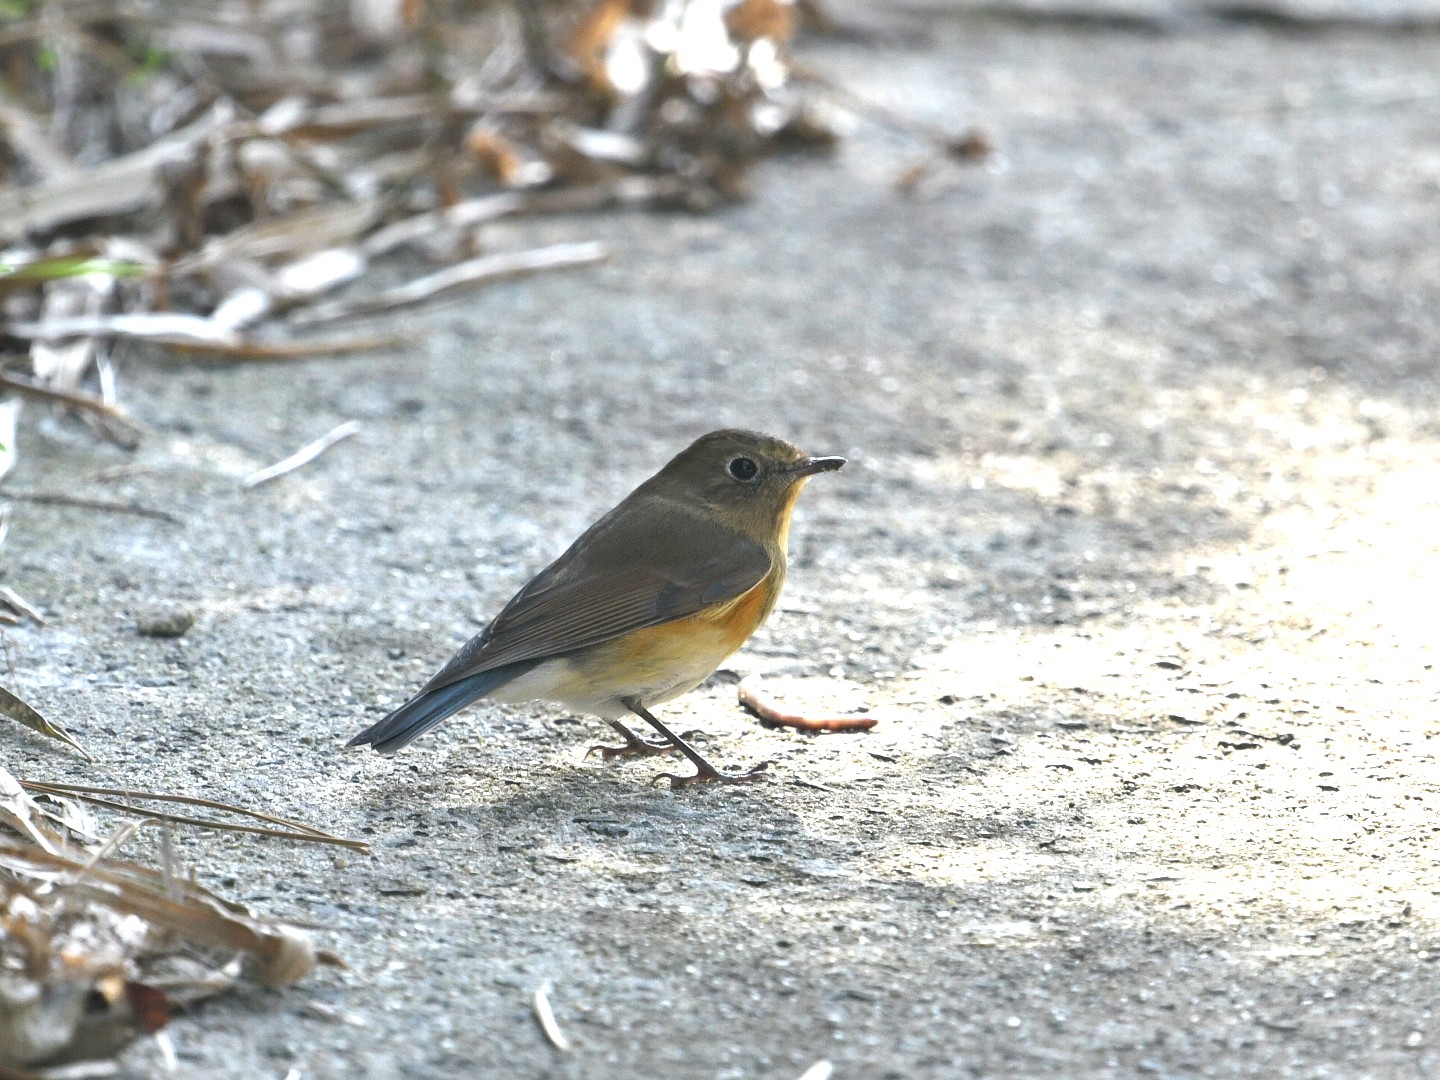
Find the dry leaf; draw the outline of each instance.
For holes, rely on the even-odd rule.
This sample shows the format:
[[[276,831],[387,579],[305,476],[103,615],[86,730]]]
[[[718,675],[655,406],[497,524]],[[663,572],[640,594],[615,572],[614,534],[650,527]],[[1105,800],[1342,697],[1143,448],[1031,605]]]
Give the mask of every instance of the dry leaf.
[[[48,853],[56,853],[63,840],[40,821],[44,813],[16,779],[4,768],[0,766],[0,821]]]
[[[37,711],[4,687],[0,687],[0,712],[21,724],[41,734],[65,743],[80,753],[88,760],[93,760],[83,748],[64,727],[46,719]]]

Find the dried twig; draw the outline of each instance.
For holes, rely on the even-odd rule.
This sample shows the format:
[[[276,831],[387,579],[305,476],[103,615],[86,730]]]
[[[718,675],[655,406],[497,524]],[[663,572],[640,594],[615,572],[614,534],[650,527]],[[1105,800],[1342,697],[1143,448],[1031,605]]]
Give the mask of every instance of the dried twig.
[[[603,244],[591,242],[557,244],[527,251],[483,256],[412,281],[369,298],[325,304],[297,313],[294,321],[306,324],[397,309],[423,302],[453,291],[540,272],[592,265],[609,258],[609,251]]]
[[[77,168],[69,157],[49,136],[40,122],[24,109],[9,105],[0,105],[0,127],[10,148],[28,163],[32,169],[47,181],[66,179],[76,174]]]
[[[797,80],[820,86],[855,112],[895,131],[903,132],[925,141],[946,156],[963,160],[978,160],[987,156],[992,148],[988,137],[976,128],[958,133],[929,124],[865,97],[845,87],[819,71],[796,65],[793,72]]]
[[[567,1053],[571,1048],[571,1044],[560,1028],[549,1001],[546,984],[541,984],[535,988],[532,1000],[533,1012],[542,1031],[549,1042],[557,1049]]]
[[[54,492],[20,491],[5,489],[0,492],[0,498],[37,504],[61,506],[115,513],[136,515],[177,525],[185,524],[183,519],[170,512],[134,504],[86,498]]]
[[[372,227],[380,217],[383,207],[378,197],[309,209],[279,217],[260,220],[208,241],[197,253],[177,261],[170,269],[171,274],[177,276],[200,272],[222,263],[237,260],[270,260],[307,254],[349,243]]]
[[[373,258],[402,246],[428,237],[442,230],[472,228],[480,224],[519,212],[530,204],[530,197],[514,192],[502,192],[469,200],[441,209],[410,216],[376,231],[362,242],[361,249],[366,256]]]
[[[311,358],[329,355],[341,355],[395,348],[407,344],[407,339],[396,335],[370,335],[326,340],[267,343],[247,341],[231,345],[187,344],[165,343],[169,350],[199,359],[265,361],[282,361]]]
[[[119,850],[134,833],[145,827],[162,824],[157,818],[143,818],[123,824],[114,834],[104,840],[99,847],[91,853],[81,869],[76,874],[73,880],[78,881],[86,873],[107,858],[111,853]]]
[[[313,460],[331,446],[358,433],[362,427],[357,421],[346,421],[319,438],[308,444],[295,453],[271,466],[256,471],[243,478],[242,485],[248,488],[257,486],[297,469]]]
[[[12,372],[0,371],[0,387],[26,396],[58,403],[102,416],[138,433],[144,431],[143,427],[123,410],[100,399],[48,386]]]
[[[232,346],[242,344],[242,339],[235,331],[203,316],[175,313],[130,313],[124,314],[80,316],[11,323],[5,329],[14,336],[27,339],[52,340],[76,337],[120,337],[162,344]]]
[[[87,170],[38,187],[0,189],[0,242],[11,242],[33,231],[47,230],[79,220],[136,210],[159,202],[161,191],[158,175],[160,164],[192,154],[196,146],[232,122],[223,110],[214,110],[185,128],[148,147]],[[229,193],[216,184],[207,194],[216,198]]]
[[[558,112],[565,107],[565,100],[559,96],[533,93],[520,95],[487,95],[468,101],[448,100],[422,94],[376,99],[346,101],[282,114],[277,108],[259,120],[258,134],[310,139],[337,137],[371,129],[387,124],[402,124],[435,119],[448,113],[472,115],[541,115]]]
[[[242,832],[300,841],[334,845],[369,854],[370,846],[366,842],[337,836],[303,823],[213,800],[198,797],[116,788],[26,780],[20,785],[30,792],[58,797],[71,797],[129,814],[223,831]],[[136,806],[120,800],[143,800],[201,807],[269,823],[280,827],[271,829],[240,825],[211,818],[188,817]]]

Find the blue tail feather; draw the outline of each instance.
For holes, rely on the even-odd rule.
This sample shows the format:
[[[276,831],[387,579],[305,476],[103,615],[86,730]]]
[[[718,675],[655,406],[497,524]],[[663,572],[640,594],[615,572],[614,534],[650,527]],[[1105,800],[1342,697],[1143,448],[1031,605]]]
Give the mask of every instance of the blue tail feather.
[[[423,690],[382,719],[350,740],[348,746],[369,745],[382,754],[393,754],[476,699],[534,667],[535,661],[522,661],[470,676],[432,690]]]

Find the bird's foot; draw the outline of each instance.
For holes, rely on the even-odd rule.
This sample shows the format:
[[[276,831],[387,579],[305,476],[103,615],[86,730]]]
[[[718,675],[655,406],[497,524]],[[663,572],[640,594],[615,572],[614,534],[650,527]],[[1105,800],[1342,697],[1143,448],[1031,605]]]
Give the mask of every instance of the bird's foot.
[[[751,782],[764,779],[770,762],[762,762],[744,773],[734,774],[720,771],[703,760],[696,763],[697,773],[690,775],[683,775],[664,773],[657,775],[656,782],[668,780],[671,791],[697,784],[712,783],[732,784]]]
[[[599,744],[590,747],[587,751],[586,757],[597,754],[604,760],[611,760],[616,758],[650,756],[678,751],[679,747],[671,742],[655,743],[641,737],[620,721],[606,721],[625,741],[619,746]],[[686,737],[697,733],[688,731]]]
[[[768,768],[769,762],[763,762],[745,773],[739,774],[724,773],[714,767],[679,735],[671,731],[666,725],[651,714],[637,698],[626,698],[623,702],[632,712],[644,719],[659,731],[675,749],[682,753],[696,768],[696,774],[685,776],[667,773],[659,774],[655,781],[668,780],[672,790],[696,784],[711,783],[731,784],[748,782],[762,779],[764,771]],[[618,730],[627,731],[618,721],[608,721]]]

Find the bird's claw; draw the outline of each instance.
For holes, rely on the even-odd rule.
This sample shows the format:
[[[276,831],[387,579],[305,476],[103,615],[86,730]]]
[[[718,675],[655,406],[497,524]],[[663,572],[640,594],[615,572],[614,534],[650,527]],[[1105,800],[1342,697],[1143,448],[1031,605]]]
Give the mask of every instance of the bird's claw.
[[[621,757],[649,756],[677,751],[678,747],[672,742],[655,743],[642,738],[625,725],[617,721],[609,721],[610,725],[624,741],[620,746],[598,744],[590,747],[586,753],[586,758],[597,753],[606,761]]]
[[[648,756],[672,752],[678,748],[671,744],[656,744],[638,737],[619,746],[599,744],[589,747],[586,752],[586,758],[598,754],[602,759],[608,761],[616,758],[638,756]]]
[[[697,784],[712,783],[733,784],[757,781],[764,779],[770,762],[765,760],[744,773],[737,774],[725,773],[709,765],[697,766],[696,774],[686,775],[663,773],[656,776],[654,782],[668,781],[671,791]]]

